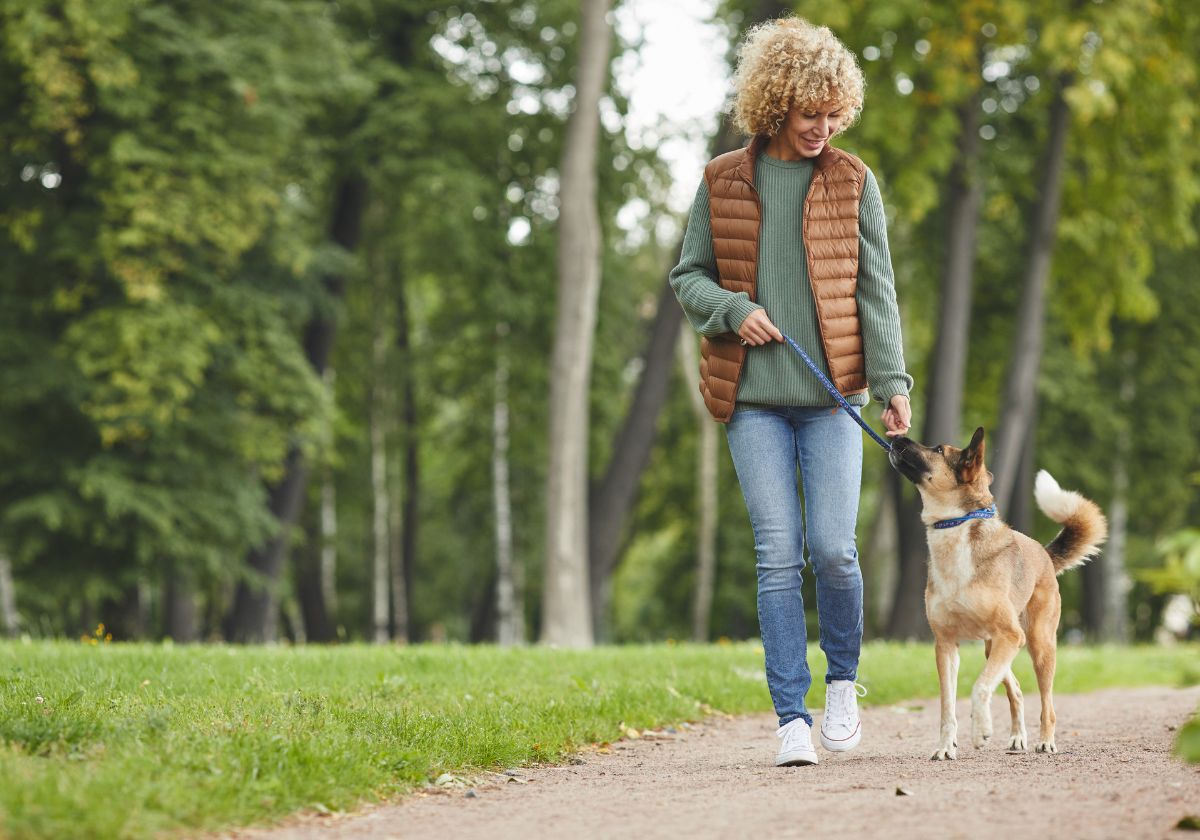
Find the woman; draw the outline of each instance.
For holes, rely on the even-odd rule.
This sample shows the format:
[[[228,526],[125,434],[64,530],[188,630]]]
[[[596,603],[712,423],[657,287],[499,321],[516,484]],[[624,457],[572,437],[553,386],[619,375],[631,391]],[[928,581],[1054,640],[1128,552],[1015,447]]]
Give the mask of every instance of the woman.
[[[732,116],[736,127],[752,139],[748,146],[718,157],[707,165],[690,214],[679,265],[671,272],[671,284],[691,324],[702,335],[701,390],[715,419],[727,424],[727,439],[754,532],[758,582],[758,609],[768,685],[779,718],[777,766],[817,764],[805,696],[811,683],[801,582],[805,545],[815,574],[821,647],[828,661],[826,702],[820,741],[829,751],[851,750],[861,739],[856,680],[862,633],[863,592],[854,536],[863,465],[861,432],[782,338],[786,333],[804,348],[854,406],[867,405],[869,392],[885,406],[881,417],[890,437],[909,429],[911,377],[906,373],[882,201],[873,173],[857,158],[828,144],[832,137],[853,123],[862,108],[864,81],[854,57],[828,29],[791,17],[755,26],[740,48]],[[797,490],[796,467],[804,490],[803,512]]]

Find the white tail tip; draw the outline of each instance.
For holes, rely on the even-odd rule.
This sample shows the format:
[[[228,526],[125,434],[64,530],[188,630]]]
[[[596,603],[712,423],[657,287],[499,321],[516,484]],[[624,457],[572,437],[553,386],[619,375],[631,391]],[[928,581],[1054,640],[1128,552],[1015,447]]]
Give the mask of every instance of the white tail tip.
[[[1038,505],[1047,516],[1057,522],[1062,523],[1077,511],[1083,499],[1077,492],[1063,490],[1047,470],[1039,470],[1035,480],[1035,498]]]

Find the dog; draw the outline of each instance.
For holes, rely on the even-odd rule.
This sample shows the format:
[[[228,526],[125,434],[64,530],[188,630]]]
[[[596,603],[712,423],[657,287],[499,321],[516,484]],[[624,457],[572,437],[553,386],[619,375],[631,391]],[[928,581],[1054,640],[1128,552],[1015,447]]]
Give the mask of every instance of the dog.
[[[1027,750],[1022,691],[1010,667],[1021,646],[1027,643],[1041,698],[1040,732],[1036,752],[1057,753],[1052,695],[1061,604],[1057,575],[1088,560],[1107,536],[1107,523],[1098,506],[1078,493],[1063,490],[1046,470],[1037,473],[1034,496],[1043,513],[1064,527],[1045,547],[995,517],[994,501],[989,489],[993,475],[985,468],[984,430],[981,426],[964,450],[946,444],[928,448],[904,436],[894,440],[888,457],[892,466],[916,486],[921,498],[930,554],[925,600],[927,618],[934,635],[941,701],[940,739],[932,760],[957,759],[956,687],[959,667],[959,640],[984,639],[986,663],[971,692],[972,744],[979,749],[992,735],[990,699],[1000,681],[1004,682],[1011,714],[1010,752]]]

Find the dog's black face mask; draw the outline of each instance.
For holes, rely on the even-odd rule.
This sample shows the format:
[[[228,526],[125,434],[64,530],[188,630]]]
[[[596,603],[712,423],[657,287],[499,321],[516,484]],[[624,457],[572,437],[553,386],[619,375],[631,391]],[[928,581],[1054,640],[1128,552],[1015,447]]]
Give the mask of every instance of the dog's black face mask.
[[[906,437],[901,437],[894,440],[888,455],[890,464],[906,478],[916,485],[923,485],[926,489],[946,491],[954,487],[972,485],[984,474],[988,477],[984,489],[991,481],[991,474],[986,472],[983,465],[984,451],[984,428],[976,428],[975,434],[966,449],[961,450],[949,444],[927,447]]]
[[[914,441],[906,437],[900,437],[893,440],[888,456],[890,464],[907,479],[914,484],[920,483],[930,472],[922,451],[923,447]]]

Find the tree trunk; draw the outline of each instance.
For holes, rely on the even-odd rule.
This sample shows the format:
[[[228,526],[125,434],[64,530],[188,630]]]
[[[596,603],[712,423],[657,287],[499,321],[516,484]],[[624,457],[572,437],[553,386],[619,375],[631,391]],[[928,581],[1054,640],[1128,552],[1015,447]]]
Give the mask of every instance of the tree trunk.
[[[500,341],[494,376],[493,443],[492,471],[495,518],[496,558],[496,617],[497,641],[502,647],[522,644],[525,640],[523,610],[515,583],[508,460],[509,438],[509,408],[507,390],[509,365],[503,342],[509,331],[508,323],[498,323],[497,336]]]
[[[1017,317],[1017,328],[1006,386],[998,434],[994,436],[989,451],[994,454],[991,468],[994,475],[993,494],[1002,512],[1011,506],[1012,494],[1024,440],[1031,434],[1037,396],[1036,381],[1042,351],[1046,289],[1054,249],[1061,196],[1066,146],[1070,114],[1063,92],[1070,82],[1064,75],[1056,80],[1050,114],[1050,124],[1040,196],[1031,231],[1025,279]]]
[[[1127,494],[1128,489],[1127,454],[1119,452],[1114,470],[1113,499],[1109,512],[1110,537],[1107,544],[1098,558],[1091,563],[1102,569],[1102,581],[1103,619],[1099,636],[1101,641],[1123,644],[1129,642],[1129,634],[1126,603],[1129,581],[1125,566],[1125,548],[1128,520]]]
[[[10,556],[0,549],[0,633],[8,637],[14,637],[18,635],[20,628],[20,619],[16,608],[15,591]]]
[[[298,547],[292,555],[295,569],[294,582],[304,636],[309,643],[328,643],[336,640],[336,629],[328,608],[329,602],[322,578],[322,567],[325,548],[322,544],[323,524],[318,517],[306,526],[307,537],[303,545]]]
[[[149,598],[144,586],[136,581],[122,587],[120,591],[112,596],[104,598],[101,603],[101,616],[107,632],[111,633],[115,640],[124,641],[141,640],[145,635],[147,609]]]
[[[698,511],[696,581],[692,613],[692,640],[698,642],[709,641],[716,566],[716,544],[718,517],[718,454],[719,444],[718,425],[711,416],[698,389],[688,387],[691,408],[697,419],[698,431],[697,489]],[[699,357],[695,335],[690,331],[678,333],[678,355],[684,375],[684,381],[690,383],[698,368]]]
[[[597,185],[596,160],[600,130],[599,100],[606,82],[612,34],[606,20],[610,0],[582,0],[575,106],[567,122],[563,156],[560,168],[556,327],[550,389],[549,449],[543,601],[542,642],[569,647],[589,647],[593,644],[588,561],[588,400],[598,293],[600,280],[601,234],[596,198]]]
[[[495,593],[497,585],[497,571],[494,567],[487,576],[485,584],[473,601],[468,632],[468,641],[473,644],[483,643],[493,641],[497,638],[496,622],[497,618],[496,610],[497,604]]]
[[[239,582],[235,593],[233,607],[226,621],[226,639],[239,643],[267,642],[276,640],[278,620],[277,590],[290,531],[298,516],[307,478],[307,467],[298,448],[291,448],[286,459],[284,478],[271,490],[269,509],[279,525],[278,533],[263,545],[251,551],[247,559],[249,577]],[[330,234],[333,241],[347,251],[353,251],[357,245],[366,198],[366,181],[360,176],[349,176],[340,182],[337,189]],[[336,312],[321,312],[313,317],[305,331],[306,356],[318,375],[323,375],[329,361],[336,332]],[[325,288],[332,302],[340,301],[344,292],[344,278],[337,275],[326,275]]]
[[[307,642],[328,643],[336,640],[336,569],[337,559],[336,536],[337,531],[336,492],[332,468],[326,462],[321,471],[321,484],[316,517],[307,517],[305,542],[293,554],[295,592],[299,607],[304,636]],[[335,400],[336,371],[331,365],[322,373],[323,384],[331,400]],[[329,441],[334,440],[331,425],[326,430]]]
[[[1118,432],[1113,450],[1114,456],[1112,489],[1113,497],[1108,511],[1109,537],[1100,554],[1082,567],[1083,587],[1082,612],[1083,623],[1093,641],[1127,643],[1129,634],[1126,599],[1130,584],[1125,566],[1125,549],[1128,521],[1128,463],[1130,456],[1130,442],[1128,433]],[[1134,355],[1127,352],[1120,358],[1123,367],[1118,409],[1121,415],[1128,414],[1135,392],[1135,381],[1133,377]]]
[[[1022,450],[1008,510],[1001,514],[1006,521],[1020,532],[1027,534],[1032,533],[1034,522],[1034,498],[1033,493],[1035,476],[1036,436],[1037,421],[1035,404],[1029,432],[1022,444]]]
[[[883,636],[893,603],[899,565],[898,554],[898,525],[896,519],[897,505],[893,497],[894,484],[887,475],[894,470],[885,461],[878,477],[879,496],[874,519],[871,525],[861,565],[864,578],[864,638]]]
[[[190,570],[182,569],[177,563],[168,569],[165,576],[162,600],[163,608],[163,634],[177,643],[191,643],[198,640],[197,607],[193,580]]]
[[[960,132],[955,163],[949,175],[947,240],[940,294],[941,302],[938,333],[927,379],[924,442],[930,446],[949,443],[960,447],[965,370],[969,347],[970,317],[977,230],[983,195],[982,177],[978,171],[980,94],[976,93],[963,103],[959,110]]]
[[[603,477],[594,488],[591,499],[588,529],[592,609],[597,639],[607,639],[610,581],[616,569],[626,521],[635,502],[641,474],[649,460],[654,441],[658,417],[669,393],[671,363],[676,357],[676,345],[682,319],[682,312],[668,283],[664,282],[659,295],[655,317],[647,330],[648,342],[643,356],[644,364],[629,409],[613,444],[612,454]]]
[[[976,236],[983,195],[982,179],[978,171],[980,94],[976,92],[961,104],[958,111],[960,131],[955,160],[948,177],[946,251],[940,287],[940,313],[936,344],[928,365],[923,441],[930,446],[947,443],[959,445],[969,332]],[[895,597],[888,626],[888,635],[903,638],[930,638],[923,607],[928,550],[920,518],[920,505],[909,492],[893,492],[896,507],[898,558]]]
[[[394,641],[407,643],[413,636],[411,609],[419,520],[419,436],[414,369],[412,355],[405,278],[401,266],[395,294],[397,369],[400,377],[397,385],[402,401],[399,411],[403,452],[403,471],[399,495],[401,502],[393,507],[393,535],[398,544],[393,564],[392,611]]]
[[[404,560],[404,541],[403,504],[400,500],[399,493],[389,495],[390,505],[389,521],[391,537],[389,544],[391,587],[391,637],[394,642],[404,644],[408,642],[408,602]]]
[[[373,386],[370,394],[369,425],[372,501],[372,608],[373,640],[377,645],[389,641],[389,577],[388,570],[389,554],[388,523],[390,507],[388,498],[386,437],[385,420],[387,412],[385,389],[382,385],[386,360],[386,342],[381,322],[376,318],[372,348]],[[376,312],[382,307],[377,301]]]
[[[322,482],[320,498],[319,539],[316,543],[319,547],[319,592],[323,602],[323,612],[326,617],[323,623],[329,632],[322,632],[320,641],[332,641],[336,634],[333,626],[336,622],[337,606],[336,581],[337,557],[337,526],[336,487],[332,468],[326,465],[322,471]],[[323,378],[331,400],[335,399],[336,370],[332,367],[327,367]],[[333,432],[329,429],[329,439],[333,441]],[[312,633],[310,627],[309,638],[315,640]]]
[[[271,490],[269,509],[280,525],[281,533],[250,553],[246,563],[252,578],[240,580],[235,592],[233,608],[227,620],[226,636],[229,641],[237,643],[276,642],[278,630],[278,589],[290,526],[297,517],[307,476],[307,468],[299,449],[291,449],[286,459],[284,479]]]
[[[910,562],[902,563],[897,573],[895,594],[887,627],[887,637],[897,639],[929,639],[932,635],[925,615],[924,594],[926,584],[928,552],[925,529],[919,518],[920,500],[908,483],[896,470],[890,469],[885,480],[890,484],[889,492],[896,504],[897,538],[900,556],[907,558],[921,557],[920,565]]]
[[[281,600],[281,619],[285,637],[290,643],[298,645],[306,644],[308,640],[305,627],[297,600],[293,597],[288,597]]]

